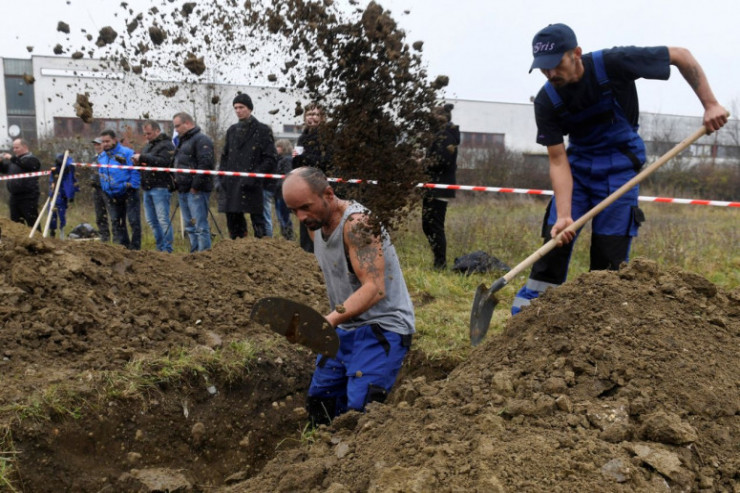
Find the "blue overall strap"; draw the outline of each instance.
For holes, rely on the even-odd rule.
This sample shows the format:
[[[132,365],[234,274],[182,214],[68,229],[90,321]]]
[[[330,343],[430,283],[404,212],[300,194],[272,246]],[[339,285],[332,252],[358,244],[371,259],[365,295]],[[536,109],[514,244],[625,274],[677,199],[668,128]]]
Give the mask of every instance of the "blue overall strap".
[[[610,95],[611,93],[610,81],[606,73],[603,57],[603,50],[600,50],[592,52],[592,57],[594,64],[594,68],[596,77],[599,85],[602,91],[602,95]]]
[[[561,98],[552,84],[548,81],[544,84],[544,88],[551,102],[556,113],[561,117],[566,117],[570,114],[563,102]]]

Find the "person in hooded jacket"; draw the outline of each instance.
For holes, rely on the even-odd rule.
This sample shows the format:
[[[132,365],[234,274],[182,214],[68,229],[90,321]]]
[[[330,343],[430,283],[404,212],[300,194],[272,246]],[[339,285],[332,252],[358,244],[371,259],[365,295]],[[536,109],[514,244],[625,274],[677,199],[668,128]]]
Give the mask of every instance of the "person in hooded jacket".
[[[442,127],[436,134],[428,153],[428,162],[427,173],[429,177],[429,183],[446,184],[456,184],[457,157],[460,140],[460,132],[459,127],[451,122],[451,112],[454,107],[451,103],[433,108],[432,115]],[[426,189],[422,206],[422,227],[433,252],[435,269],[445,269],[447,265],[446,258],[447,245],[445,231],[445,222],[447,206],[450,199],[455,197],[455,191],[446,189]]]
[[[114,242],[132,250],[141,250],[141,227],[139,191],[140,185],[140,173],[134,166],[133,159],[134,151],[120,144],[113,130],[108,129],[101,132],[100,137],[103,143],[103,152],[97,157],[100,164],[120,165],[127,166],[123,168],[103,167],[99,169],[101,188],[105,195],[112,226]],[[126,224],[127,219],[131,229],[131,234],[130,238]]]
[[[274,196],[276,215],[280,225],[281,235],[287,240],[291,241],[295,238],[290,210],[287,207],[282,195],[282,184],[284,179],[280,180],[276,180],[276,188]],[[277,173],[286,175],[292,171],[292,157],[293,147],[290,141],[286,139],[280,139],[276,141],[276,148],[279,156]]]
[[[74,196],[79,190],[75,174],[75,170],[72,164],[74,162],[72,158],[68,156],[57,197],[52,209],[52,216],[50,222],[50,236],[54,238],[57,227],[60,229],[60,238],[64,239],[64,228],[66,225],[66,212],[68,205],[74,201]],[[64,157],[63,154],[57,154],[55,162],[55,166],[52,170],[49,180],[49,196],[53,197],[56,185],[59,180],[59,174],[61,170]]]
[[[226,135],[219,170],[226,171],[261,173],[275,173],[277,168],[277,154],[271,129],[266,125],[258,121],[252,114],[254,107],[251,99],[246,93],[240,93],[233,100],[233,107],[239,121],[228,128]],[[249,213],[255,237],[260,238],[266,235],[265,204],[264,186],[266,180],[261,178],[231,176],[233,177],[219,177],[220,188],[219,193],[219,211],[226,214],[228,232],[232,239],[243,238],[247,233],[247,224],[244,214]]]
[[[205,174],[176,173],[175,179],[179,203],[189,240],[191,252],[209,250],[212,244],[210,228],[208,220],[210,194],[213,188],[213,179],[211,175]],[[180,112],[173,116],[173,125],[178,134],[178,143],[175,149],[173,167],[178,168],[197,170],[214,170],[214,148],[213,141],[201,131],[200,127],[196,125],[192,116],[184,112]]]
[[[143,191],[143,200],[146,219],[154,235],[157,251],[172,253],[173,249],[173,229],[170,223],[170,209],[171,193],[174,189],[174,181],[171,173],[141,170],[141,187]],[[169,136],[161,131],[161,127],[157,121],[147,120],[142,127],[144,134],[148,141],[141,153],[134,155],[134,161],[142,166],[169,168],[172,162],[174,154],[174,146]]]
[[[40,194],[38,182],[38,178],[31,177],[27,178],[7,180],[7,188],[10,194],[9,204],[11,221],[24,223],[30,227],[34,225],[38,216],[38,202]],[[4,174],[20,174],[40,171],[41,165],[39,160],[29,150],[28,144],[24,139],[18,138],[13,141],[12,146],[14,156],[7,153],[3,154],[0,163],[0,171]]]

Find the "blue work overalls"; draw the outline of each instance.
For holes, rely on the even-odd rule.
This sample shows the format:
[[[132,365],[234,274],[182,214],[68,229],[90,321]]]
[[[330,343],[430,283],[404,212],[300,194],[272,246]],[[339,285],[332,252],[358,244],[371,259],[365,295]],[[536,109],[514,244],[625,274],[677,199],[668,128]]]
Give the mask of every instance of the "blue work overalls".
[[[555,110],[571,130],[567,152],[573,179],[572,208],[571,216],[575,221],[636,175],[645,161],[645,146],[637,131],[637,126],[630,123],[611,89],[604,65],[602,51],[592,53],[596,77],[600,90],[600,97],[597,103],[575,114],[569,112],[553,86],[548,81],[544,86]],[[628,260],[631,238],[637,235],[638,228],[644,217],[637,207],[638,187],[637,185],[593,218],[590,270],[618,269],[620,263]],[[526,285],[519,290],[512,306],[512,314],[518,313],[520,309],[547,289],[565,283],[574,242],[554,249],[534,264]],[[543,225],[543,237],[549,242],[551,229],[558,217],[554,197],[548,206]]]

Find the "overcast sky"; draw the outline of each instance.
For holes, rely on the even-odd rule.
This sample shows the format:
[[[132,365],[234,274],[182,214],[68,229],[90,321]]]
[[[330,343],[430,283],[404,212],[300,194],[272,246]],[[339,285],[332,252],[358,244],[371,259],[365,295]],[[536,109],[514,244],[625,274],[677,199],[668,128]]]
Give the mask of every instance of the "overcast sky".
[[[527,73],[531,62],[531,40],[535,32],[550,23],[564,22],[573,28],[584,51],[622,45],[650,46],[655,45],[683,46],[690,49],[704,69],[719,102],[731,110],[734,103],[740,108],[740,65],[735,55],[740,51],[740,0],[711,0],[704,2],[681,0],[620,0],[611,2],[578,0],[379,0],[380,4],[392,11],[397,21],[407,32],[408,42],[424,40],[423,56],[432,76],[443,74],[450,77],[447,97],[476,100],[527,103],[542,85],[544,78],[539,72]],[[4,21],[0,34],[0,57],[30,57],[25,46],[34,46],[33,54],[51,55],[53,46],[66,39],[55,30],[59,19],[67,22],[75,33],[83,26],[94,34],[103,26],[123,22],[113,17],[113,12],[121,12],[118,0],[0,0]],[[638,87],[642,111],[700,116],[702,112],[701,104],[674,67],[670,81],[639,81]],[[128,4],[135,10],[146,9],[163,1],[129,0]],[[195,1],[205,6],[206,0]],[[349,0],[334,0],[339,4]]]

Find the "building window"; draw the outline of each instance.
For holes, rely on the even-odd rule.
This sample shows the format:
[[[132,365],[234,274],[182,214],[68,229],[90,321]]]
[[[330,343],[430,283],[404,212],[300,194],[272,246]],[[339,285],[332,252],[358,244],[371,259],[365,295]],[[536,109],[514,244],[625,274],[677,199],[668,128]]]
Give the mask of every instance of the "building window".
[[[493,133],[471,132],[461,132],[461,146],[467,148],[474,148],[481,149],[485,148],[503,151],[504,149],[505,134]]]
[[[31,116],[35,115],[35,108],[33,87],[26,83],[23,77],[13,76],[5,76],[5,86],[7,109],[7,115],[14,115]]]

